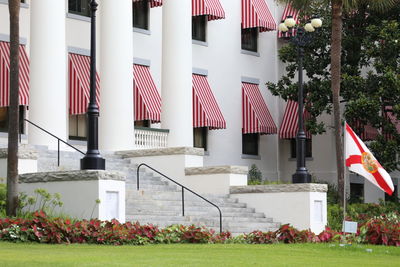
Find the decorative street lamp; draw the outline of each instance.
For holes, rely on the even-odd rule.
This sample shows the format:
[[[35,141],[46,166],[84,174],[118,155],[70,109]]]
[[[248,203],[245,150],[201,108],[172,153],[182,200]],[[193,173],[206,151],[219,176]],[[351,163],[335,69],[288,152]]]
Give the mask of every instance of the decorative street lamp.
[[[99,110],[98,106],[96,102],[96,18],[95,14],[98,5],[95,0],[90,1],[91,13],[91,48],[90,55],[91,59],[90,64],[90,101],[88,106],[87,115],[88,128],[87,133],[87,152],[84,158],[81,159],[81,170],[105,170],[105,159],[101,157],[100,153],[98,149],[98,124]]]
[[[322,23],[321,19],[314,17],[309,22],[304,25],[304,27],[296,26],[296,22],[291,15],[279,24],[279,30],[283,32],[288,32],[290,42],[297,46],[298,66],[298,130],[296,138],[296,154],[297,168],[295,173],[292,177],[292,183],[311,183],[311,177],[305,165],[305,145],[306,137],[304,129],[303,110],[304,103],[303,102],[303,67],[304,47],[312,41],[313,37],[310,33],[315,31],[315,29],[321,27]]]

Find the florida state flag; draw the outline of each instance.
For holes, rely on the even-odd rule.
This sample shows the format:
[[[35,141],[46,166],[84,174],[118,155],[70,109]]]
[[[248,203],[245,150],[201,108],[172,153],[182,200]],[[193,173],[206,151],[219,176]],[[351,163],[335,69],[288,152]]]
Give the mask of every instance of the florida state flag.
[[[364,177],[370,181],[382,190],[391,195],[393,194],[394,188],[391,177],[375,158],[366,146],[361,140],[354,132],[349,125],[345,122],[345,146],[346,166],[348,166],[350,171],[352,171]]]

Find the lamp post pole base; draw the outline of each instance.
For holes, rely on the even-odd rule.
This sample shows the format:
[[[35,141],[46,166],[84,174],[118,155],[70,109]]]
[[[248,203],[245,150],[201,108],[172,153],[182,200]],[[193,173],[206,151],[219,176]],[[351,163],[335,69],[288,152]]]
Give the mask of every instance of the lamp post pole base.
[[[295,174],[292,175],[292,182],[295,183],[311,183],[311,175],[306,171],[308,170],[297,170]]]
[[[105,170],[105,159],[101,157],[100,156],[100,155],[95,156],[93,155],[87,155],[83,158],[82,158],[80,163],[81,165],[81,170]]]

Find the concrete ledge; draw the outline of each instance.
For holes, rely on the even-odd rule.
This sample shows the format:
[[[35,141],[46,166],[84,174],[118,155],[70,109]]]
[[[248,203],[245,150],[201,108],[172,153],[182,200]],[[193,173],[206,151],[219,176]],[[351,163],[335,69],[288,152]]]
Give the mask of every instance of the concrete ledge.
[[[146,149],[140,150],[120,151],[116,152],[116,154],[121,156],[124,158],[147,157],[152,156],[157,156],[178,155],[187,155],[204,156],[204,149],[200,148],[186,147],[172,147],[170,148]]]
[[[87,170],[83,171],[78,170],[74,171],[49,172],[30,173],[24,174],[19,175],[19,183],[41,183],[54,182],[77,181],[81,181],[104,180],[125,181],[126,177],[123,173],[107,171],[95,170]]]
[[[98,218],[101,220],[109,220],[116,218],[121,222],[125,222],[125,174],[118,172],[91,170],[86,171],[55,172],[43,173],[33,173],[21,175],[19,187],[20,192],[23,192],[29,196],[35,196],[35,189],[44,189],[51,194],[58,193],[61,195],[61,200],[64,206],[55,208],[56,215],[59,212],[80,219],[85,219]]]
[[[38,154],[35,150],[22,146],[20,146],[18,152],[18,158],[21,159],[28,159],[37,160],[38,158]],[[8,156],[8,149],[6,148],[0,148],[0,159],[7,158]]]
[[[286,193],[293,192],[319,192],[323,193],[328,191],[328,186],[325,184],[306,183],[304,184],[288,184],[266,185],[262,185],[240,186],[232,186],[229,193],[234,194],[258,193],[283,193],[288,192]]]
[[[246,166],[208,166],[206,167],[189,167],[185,168],[185,175],[189,176],[190,175],[195,175],[214,174],[246,174],[247,176],[248,171],[248,167]]]

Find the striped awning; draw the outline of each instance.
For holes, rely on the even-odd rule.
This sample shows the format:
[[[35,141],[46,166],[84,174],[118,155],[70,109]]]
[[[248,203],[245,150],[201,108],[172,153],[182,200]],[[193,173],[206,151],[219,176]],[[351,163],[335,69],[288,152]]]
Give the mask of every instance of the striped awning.
[[[153,123],[160,122],[161,118],[161,98],[159,93],[153,80],[150,72],[149,67],[141,65],[133,64],[134,84],[134,89],[135,111],[135,121],[149,120]]]
[[[208,82],[206,76],[194,74],[192,75],[193,83],[193,128],[202,127],[207,127],[210,129],[226,129],[226,122],[219,107]]]
[[[225,13],[223,8],[219,0],[192,0],[192,16],[208,15],[207,16],[207,17],[209,21],[213,20],[224,19],[225,17]]]
[[[279,130],[279,138],[284,139],[291,139],[296,138],[298,130],[298,103],[294,101],[290,100],[287,103],[285,110],[284,116]],[[308,111],[304,108],[303,115],[304,121],[310,119],[310,115]],[[306,137],[307,139],[311,139],[311,133],[308,131],[306,131]]]
[[[288,3],[285,7],[284,12],[283,12],[281,21],[284,21],[288,16],[292,16],[293,18],[296,22],[296,24],[299,24],[300,21],[299,12],[300,14],[299,10],[295,9]],[[280,38],[289,37],[289,33],[286,32],[286,33],[279,31],[278,32],[278,38]],[[292,34],[296,34],[295,32]]]
[[[162,0],[133,0],[133,2],[146,1],[147,1],[151,4],[150,5],[151,8],[156,7],[162,6]]]
[[[274,19],[265,1],[266,0],[242,0],[242,29],[253,28],[258,27],[260,32],[270,31],[274,31],[277,27]]]
[[[9,106],[10,88],[10,45],[8,42],[4,42],[0,41],[0,107],[4,107]],[[29,60],[24,45],[20,45],[19,48],[19,105],[29,105]]]
[[[363,141],[375,140],[377,137],[379,133],[377,129],[368,124],[367,125],[363,124],[360,120],[357,120],[353,122],[348,122],[351,127],[358,135]]]
[[[270,113],[257,84],[246,83],[242,82],[242,114],[243,128],[242,130],[244,134],[250,133],[271,134],[277,134],[277,128]]]
[[[69,114],[73,115],[82,114],[86,113],[90,99],[90,57],[88,56],[80,55],[72,53],[69,53]],[[100,82],[98,73],[96,73],[96,100],[98,106],[99,104],[99,94]]]

